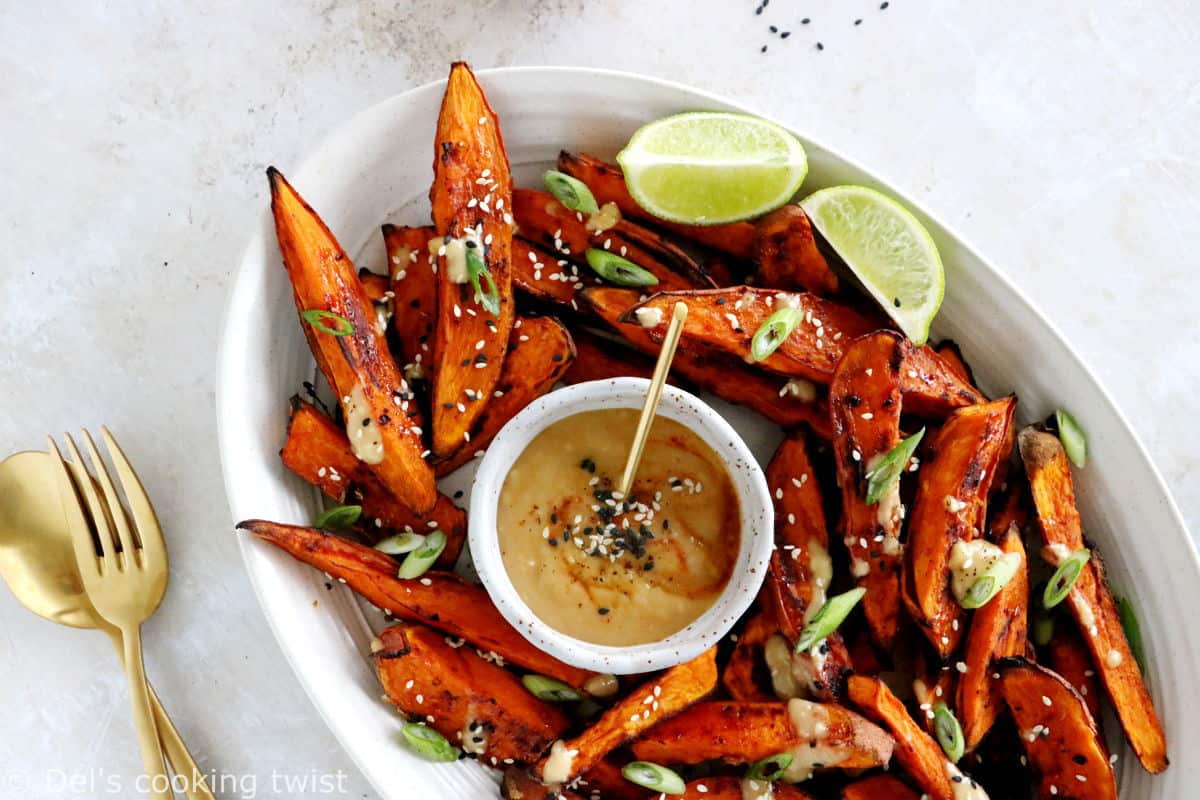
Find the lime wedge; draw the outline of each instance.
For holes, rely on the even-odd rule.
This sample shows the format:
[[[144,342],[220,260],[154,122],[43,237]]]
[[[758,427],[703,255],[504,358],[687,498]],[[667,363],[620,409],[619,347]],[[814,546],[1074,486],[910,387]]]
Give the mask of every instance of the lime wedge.
[[[797,191],[807,173],[807,159],[802,145],[792,134],[777,125],[752,116],[720,112],[692,112],[659,119],[640,128],[617,157],[631,195],[641,207],[653,215],[674,222],[699,225],[721,224],[760,216],[786,203]]]
[[[944,291],[944,271],[935,243],[922,225],[909,211],[887,196],[866,187],[846,185],[819,190],[800,202],[814,226],[908,337],[916,344],[924,344],[928,337],[930,326],[942,302]]]

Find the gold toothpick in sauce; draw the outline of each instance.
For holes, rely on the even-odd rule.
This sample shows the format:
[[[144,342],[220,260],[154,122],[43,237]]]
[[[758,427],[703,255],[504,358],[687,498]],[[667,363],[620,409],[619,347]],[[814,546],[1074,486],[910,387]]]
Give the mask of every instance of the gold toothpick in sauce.
[[[687,304],[678,301],[674,307],[670,323],[664,338],[642,412],[638,424],[629,456],[618,489],[623,496],[627,496],[632,486],[634,477],[643,454],[644,449],[655,415],[688,312]]]

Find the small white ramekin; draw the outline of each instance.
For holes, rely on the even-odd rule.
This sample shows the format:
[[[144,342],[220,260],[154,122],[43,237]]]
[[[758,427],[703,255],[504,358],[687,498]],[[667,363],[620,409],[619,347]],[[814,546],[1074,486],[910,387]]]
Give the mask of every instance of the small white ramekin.
[[[632,646],[604,646],[583,641],[556,630],[537,618],[515,589],[502,561],[496,526],[498,503],[504,481],[518,457],[538,434],[557,421],[579,413],[599,409],[641,409],[650,381],[640,378],[619,378],[588,382],[556,390],[536,400],[505,425],[487,449],[476,474],[469,507],[469,547],[478,575],[503,616],[537,647],[571,665],[603,673],[634,674],[662,669],[694,658],[725,635],[753,601],[764,578],[773,544],[774,510],[766,480],[750,449],[723,417],[694,395],[668,385],[664,390],[657,414],[679,422],[695,432],[723,459],[739,497],[742,533],[736,567],[726,588],[706,613],[682,630],[660,641]]]

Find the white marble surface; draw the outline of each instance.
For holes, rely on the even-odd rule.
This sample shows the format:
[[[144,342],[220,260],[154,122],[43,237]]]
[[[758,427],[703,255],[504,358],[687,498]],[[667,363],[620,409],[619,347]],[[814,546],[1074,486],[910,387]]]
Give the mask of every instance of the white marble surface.
[[[344,117],[397,91],[442,76],[452,58],[492,65],[581,64],[636,70],[683,81],[746,100],[851,155],[908,191],[973,242],[1047,312],[1114,394],[1165,475],[1192,531],[1200,531],[1200,434],[1194,418],[1200,386],[1200,279],[1194,252],[1200,240],[1200,78],[1200,7],[1188,2],[891,2],[774,0],[756,17],[756,1],[494,0],[490,2],[266,3],[9,3],[0,10],[0,221],[9,254],[0,275],[0,453],[42,446],[44,432],[110,423],[140,466],[166,526],[172,558],[171,591],[146,630],[148,671],[204,767],[226,775],[225,797],[330,796],[311,776],[331,776],[346,797],[374,796],[317,717],[269,633],[239,561],[222,492],[214,435],[213,370],[224,295],[250,226],[265,203],[265,165],[290,168]],[[109,777],[129,781],[139,765],[122,682],[104,640],[35,619],[0,589],[0,798],[105,797]],[[63,774],[96,780],[81,792],[62,787]],[[794,32],[786,41],[770,35],[768,24]],[[275,772],[308,784],[271,784]]]

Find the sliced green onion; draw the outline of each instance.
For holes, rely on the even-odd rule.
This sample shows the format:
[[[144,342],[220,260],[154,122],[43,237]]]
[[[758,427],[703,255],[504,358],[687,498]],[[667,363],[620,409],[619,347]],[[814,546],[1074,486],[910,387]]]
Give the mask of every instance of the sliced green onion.
[[[598,212],[599,208],[594,196],[587,185],[581,181],[562,172],[555,170],[547,170],[543,176],[543,182],[549,192],[564,206],[571,210],[591,215]]]
[[[347,529],[354,525],[361,517],[363,508],[359,505],[339,505],[325,510],[316,519],[313,526],[321,529],[334,531]]]
[[[804,653],[834,632],[846,618],[866,592],[865,588],[859,587],[841,594],[828,598],[811,620],[801,631],[795,649],[795,653]]]
[[[398,572],[398,577],[402,579],[411,579],[419,577],[431,568],[445,548],[447,541],[444,532],[439,529],[427,535],[419,547],[408,553],[401,565]]]
[[[590,267],[599,275],[606,280],[616,285],[633,287],[658,285],[659,279],[647,270],[620,256],[602,249],[590,248],[585,251],[585,257]]]
[[[630,782],[649,790],[666,794],[684,794],[686,788],[683,779],[675,772],[668,768],[650,762],[639,761],[629,763],[622,768],[622,776]]]
[[[1134,608],[1130,600],[1125,597],[1117,597],[1116,601],[1120,622],[1131,651],[1141,672],[1145,672],[1144,650],[1140,627]]]
[[[753,336],[750,347],[750,357],[752,361],[763,361],[776,351],[780,346],[801,324],[803,317],[799,309],[789,306],[784,306],[773,313],[763,322]]]
[[[308,309],[300,312],[300,316],[318,330],[324,333],[335,336],[346,336],[355,332],[352,323],[344,317],[335,313],[321,309]],[[332,327],[326,322],[333,322],[336,327]]]
[[[959,722],[953,713],[944,702],[939,702],[933,706],[935,733],[937,740],[950,762],[958,762],[964,754],[965,746],[963,732]]]
[[[1090,551],[1084,548],[1073,552],[1060,563],[1047,585],[1043,595],[1043,606],[1047,609],[1053,608],[1059,604],[1067,597],[1084,567],[1090,559]]]
[[[375,549],[390,555],[400,555],[408,553],[420,547],[426,540],[425,536],[411,532],[403,532],[381,540],[374,545]]]
[[[475,292],[475,300],[488,312],[494,316],[500,316],[500,304],[498,288],[483,258],[476,248],[467,247],[465,256],[468,272],[468,278]],[[481,284],[481,277],[487,285],[486,291]]]
[[[1060,409],[1055,412],[1058,434],[1069,460],[1078,468],[1082,468],[1086,465],[1087,448],[1086,437],[1082,428],[1071,414],[1065,410]]]
[[[1047,646],[1053,638],[1055,627],[1055,620],[1053,616],[1039,613],[1034,616],[1031,628],[1031,638],[1035,645],[1039,647]]]
[[[974,581],[963,597],[960,604],[964,609],[976,609],[981,607],[991,600],[1016,574],[1022,563],[1021,557],[1015,553],[1009,553],[994,559],[984,572]]]
[[[783,752],[768,757],[754,763],[750,766],[746,774],[746,778],[753,781],[772,782],[780,780],[794,759],[793,754],[788,752]]]
[[[428,760],[435,761],[448,762],[457,760],[459,756],[458,748],[453,747],[443,735],[423,723],[406,723],[401,730],[402,739],[408,748]]]
[[[867,480],[866,503],[870,505],[878,504],[885,492],[895,483],[906,468],[912,456],[923,437],[926,428],[922,428],[916,433],[902,440],[880,459],[866,475]]]
[[[583,700],[584,696],[572,687],[560,681],[538,674],[527,674],[522,677],[522,682],[526,689],[539,699],[550,702],[573,702]]]

